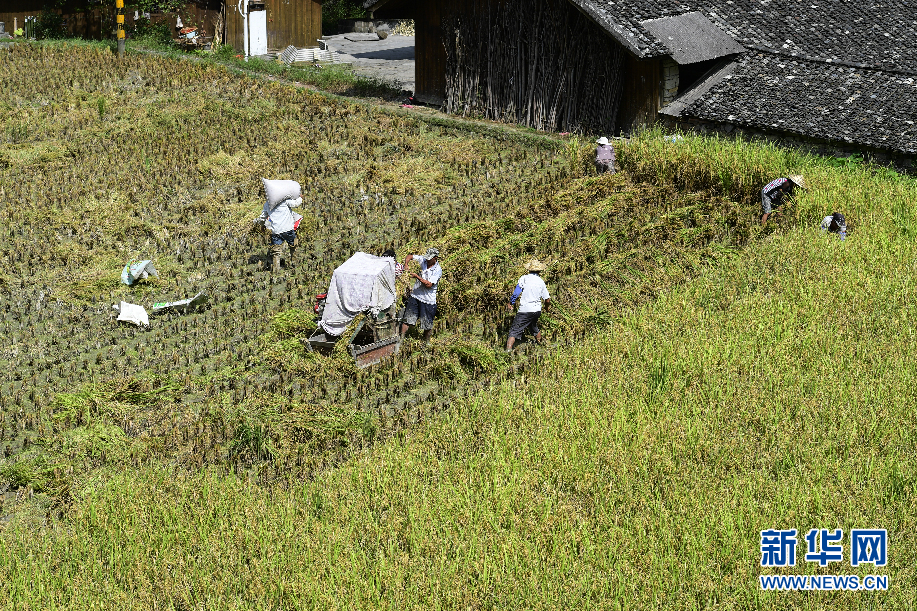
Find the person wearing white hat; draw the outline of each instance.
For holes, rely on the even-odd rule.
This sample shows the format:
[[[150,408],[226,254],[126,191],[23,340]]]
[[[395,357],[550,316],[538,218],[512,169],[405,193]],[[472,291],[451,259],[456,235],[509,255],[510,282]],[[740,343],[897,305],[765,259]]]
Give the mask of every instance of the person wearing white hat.
[[[437,308],[436,300],[438,283],[442,275],[442,270],[438,262],[439,250],[431,247],[422,255],[407,255],[404,266],[406,267],[413,258],[421,261],[421,274],[414,273],[410,274],[416,280],[405,305],[405,312],[401,332],[402,337],[406,334],[409,327],[419,323],[420,329],[424,331],[422,339],[428,342],[432,334],[433,324]]]
[[[601,174],[608,172],[615,173],[615,152],[613,147],[609,142],[607,138],[603,136],[597,140],[596,155],[595,163],[597,171]]]
[[[770,215],[778,210],[783,204],[786,198],[791,197],[797,187],[805,189],[805,184],[804,177],[800,175],[791,175],[788,177],[777,178],[766,185],[762,190],[761,211],[762,209],[761,224],[764,225]]]
[[[520,278],[507,306],[508,310],[512,310],[514,304],[518,301],[518,309],[510,329],[506,348],[507,352],[511,351],[515,343],[519,339],[528,331],[534,334],[536,341],[540,343],[542,338],[540,330],[537,323],[542,311],[542,300],[544,300],[544,309],[548,308],[550,301],[550,296],[545,283],[539,274],[545,270],[545,265],[536,259],[532,259],[525,268],[528,273]]]

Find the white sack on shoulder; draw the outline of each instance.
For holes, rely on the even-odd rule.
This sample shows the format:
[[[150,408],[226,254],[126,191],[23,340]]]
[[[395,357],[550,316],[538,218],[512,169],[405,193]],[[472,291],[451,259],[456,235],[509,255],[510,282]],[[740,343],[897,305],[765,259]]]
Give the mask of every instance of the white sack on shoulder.
[[[297,181],[291,180],[270,180],[262,178],[264,186],[266,198],[266,208],[268,211],[272,210],[282,203],[288,200],[299,200],[299,203],[291,202],[288,204],[291,208],[301,204],[301,186]]]

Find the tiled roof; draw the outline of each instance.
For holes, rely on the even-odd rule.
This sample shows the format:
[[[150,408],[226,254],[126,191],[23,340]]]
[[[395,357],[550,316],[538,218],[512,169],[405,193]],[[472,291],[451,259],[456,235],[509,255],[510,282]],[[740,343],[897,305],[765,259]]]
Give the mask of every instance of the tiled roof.
[[[672,59],[679,64],[689,64],[741,53],[746,50],[733,39],[712,23],[701,13],[696,11],[674,16],[640,22],[643,27],[666,45],[671,54]]]
[[[664,44],[640,25],[642,21],[680,14],[691,11],[699,11],[745,47],[818,60],[917,74],[917,0],[701,0],[569,0],[582,9],[639,57],[650,57],[670,54]]]
[[[825,139],[915,154],[917,150],[917,76],[913,76],[795,59],[768,53],[750,53],[739,60],[733,70],[681,112],[681,116],[800,134]]]

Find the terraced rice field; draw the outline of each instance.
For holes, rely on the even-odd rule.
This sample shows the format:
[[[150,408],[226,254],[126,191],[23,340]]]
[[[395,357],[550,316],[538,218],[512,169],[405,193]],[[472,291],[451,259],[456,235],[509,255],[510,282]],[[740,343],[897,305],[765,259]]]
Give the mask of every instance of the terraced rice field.
[[[98,465],[164,460],[187,469],[216,464],[267,483],[313,475],[348,452],[396,433],[495,379],[518,375],[540,354],[529,345],[509,357],[502,352],[510,317],[504,306],[525,261],[534,256],[550,263],[545,276],[557,307],[543,317],[547,338],[558,350],[606,324],[617,309],[652,298],[748,240],[753,228],[753,180],[743,186],[685,189],[641,171],[639,151],[621,147],[618,158],[626,171],[614,176],[592,176],[589,146],[526,133],[425,118],[232,74],[221,68],[162,58],[130,56],[120,61],[106,49],[90,46],[20,46],[0,49],[0,139],[0,335],[0,471],[9,494],[25,488],[47,496],[49,507],[65,504],[71,480]],[[342,352],[325,358],[307,352],[301,342],[315,327],[311,311],[314,294],[325,291],[333,269],[358,250],[377,253],[394,246],[400,258],[432,245],[441,249],[443,272],[434,340],[426,349],[410,337],[394,361],[359,372]],[[306,217],[295,267],[268,273],[266,241],[251,225],[262,205],[261,177],[298,180],[303,186]],[[211,296],[209,307],[197,313],[154,315],[148,329],[117,323],[112,306],[121,300],[143,305],[189,297],[203,290]],[[129,288],[119,282],[121,268],[132,259],[153,259],[161,275]]]

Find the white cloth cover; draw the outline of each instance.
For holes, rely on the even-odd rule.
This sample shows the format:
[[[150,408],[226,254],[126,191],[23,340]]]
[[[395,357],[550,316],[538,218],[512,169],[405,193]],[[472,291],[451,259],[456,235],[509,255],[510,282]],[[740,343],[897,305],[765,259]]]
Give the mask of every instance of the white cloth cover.
[[[337,336],[341,334],[352,320],[360,313],[369,310],[374,317],[394,303],[396,296],[394,259],[374,256],[363,252],[357,252],[334,271],[328,291],[325,307],[320,325],[326,333]]]
[[[116,320],[121,321],[130,322],[140,326],[149,326],[149,319],[146,310],[141,306],[127,303],[122,301],[119,307],[119,315]]]

